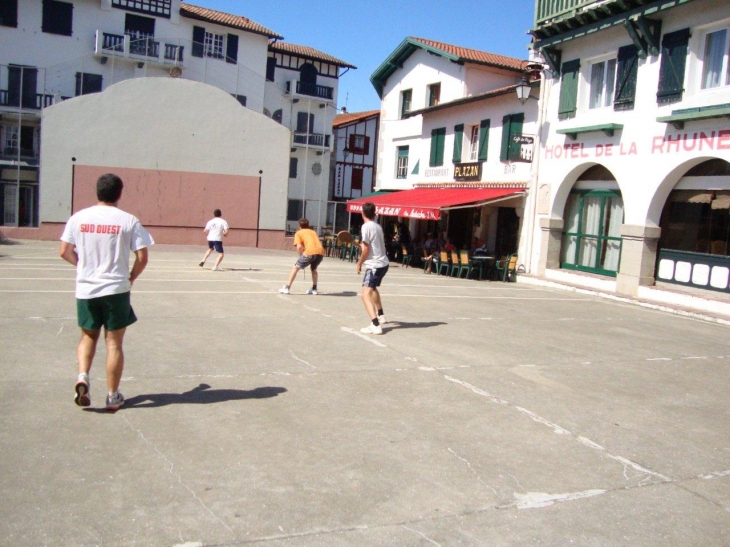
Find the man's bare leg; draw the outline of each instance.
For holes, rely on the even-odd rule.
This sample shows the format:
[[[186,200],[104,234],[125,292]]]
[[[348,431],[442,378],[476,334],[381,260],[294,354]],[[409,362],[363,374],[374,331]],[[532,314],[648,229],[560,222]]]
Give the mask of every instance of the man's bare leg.
[[[107,381],[108,391],[110,394],[118,391],[119,386],[122,376],[124,364],[123,340],[126,328],[122,328],[114,331],[105,331],[105,337],[107,352],[106,366],[107,370]]]
[[[373,300],[373,293],[377,294],[377,290],[371,288],[363,285],[361,298],[364,304],[366,310],[371,320],[378,318],[377,317],[377,309]],[[379,295],[378,297],[378,303],[379,301]]]
[[[377,315],[377,311],[381,309],[382,309],[382,305],[381,300],[379,293],[379,292],[376,287],[376,289],[372,289],[372,291],[370,295],[371,300],[375,309],[376,317]]]
[[[205,254],[203,258],[200,263],[201,268],[202,267],[207,259],[209,257],[213,250],[212,248],[209,248]]]
[[[77,349],[78,371],[79,374],[88,374],[90,370],[95,354],[97,342],[100,335],[100,330],[95,331],[83,329],[81,329],[82,333]]]
[[[298,273],[299,269],[295,266],[294,266],[291,271],[288,279],[286,285],[287,287],[291,287]]]
[[[318,272],[315,268],[315,270],[311,270],[312,279],[313,287],[316,287],[318,282]]]
[[[219,253],[219,255],[214,266],[214,268],[218,268],[219,265],[222,261],[224,257],[224,253]]]

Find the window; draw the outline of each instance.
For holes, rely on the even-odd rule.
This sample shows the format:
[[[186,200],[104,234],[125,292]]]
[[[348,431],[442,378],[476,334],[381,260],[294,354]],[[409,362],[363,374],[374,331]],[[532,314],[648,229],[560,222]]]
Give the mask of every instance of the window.
[[[408,162],[409,150],[409,146],[399,146],[397,149],[397,163],[396,178],[401,179],[407,178]]]
[[[507,115],[503,117],[502,140],[502,145],[500,155],[500,161],[511,161],[520,158],[521,144],[514,141],[513,137],[522,135],[524,117],[524,113],[517,113],[515,114]]]
[[[730,191],[704,191],[672,190],[662,213],[660,248],[711,254],[730,255],[730,195]]]
[[[267,81],[275,81],[275,76],[276,58],[274,57],[267,57],[266,78]]]
[[[620,228],[623,222],[623,201],[619,192],[591,190],[593,191],[572,192],[566,205],[565,216],[565,227],[561,252],[561,267],[615,276],[618,270],[621,248]]]
[[[214,34],[206,31],[204,37],[204,52],[205,56],[219,59],[223,59],[223,43],[224,39],[223,35]]]
[[[443,165],[443,161],[445,140],[445,135],[446,131],[445,128],[432,129],[431,136],[430,161],[429,164],[431,167]]]
[[[70,36],[72,35],[73,4],[67,2],[63,2],[55,0],[43,0],[42,15],[42,32]]]
[[[17,22],[18,0],[3,0],[0,4],[0,26],[4,26],[17,28]]]
[[[281,124],[282,122],[283,115],[283,111],[282,109],[278,109],[273,113],[272,118],[273,120]]]
[[[233,64],[237,63],[238,46],[239,40],[238,36],[233,34],[228,34],[226,38],[227,42],[226,47],[226,62]]]
[[[241,105],[245,107],[247,102],[247,97],[243,95],[234,95],[234,96]]]
[[[154,42],[155,24],[155,19],[131,14],[126,14],[125,21],[125,34],[130,37],[130,53],[139,55],[152,56],[156,56],[156,42]]]
[[[289,174],[289,178],[297,178],[298,158],[290,157]]]
[[[470,126],[469,141],[468,160],[472,162],[477,160],[478,156],[479,142],[479,125]]]
[[[38,68],[12,65],[8,67],[8,83],[7,106],[20,106],[33,109],[39,108],[37,93],[37,84]]]
[[[357,190],[362,191],[363,177],[363,168],[354,168],[353,166],[351,177],[351,190]]]
[[[17,125],[9,125],[4,127],[4,140],[3,144],[4,146],[3,155],[16,155],[18,150],[19,140],[19,129]]]
[[[569,119],[575,117],[576,109],[580,64],[580,60],[574,60],[563,63],[561,70],[561,79],[558,116],[560,120]]]
[[[428,106],[437,106],[440,102],[440,93],[441,87],[440,83],[435,83],[437,84],[432,84],[428,86]]]
[[[101,92],[102,90],[102,75],[76,72],[76,96],[84,95],[92,93]]]
[[[704,36],[702,58],[702,68],[701,89],[708,89],[730,85],[730,63],[729,59],[730,53],[729,39],[730,35],[730,29],[725,28],[709,32]]]
[[[287,216],[287,221],[297,221],[304,217],[303,206],[303,200],[288,199]]]
[[[633,44],[619,48],[617,59],[617,67],[616,88],[614,96],[614,110],[618,111],[625,110],[632,110],[634,107],[638,73],[638,48]]]
[[[408,89],[401,92],[401,119],[403,119],[407,113],[411,110],[412,102],[412,90]]]
[[[360,154],[367,154],[369,149],[369,143],[370,139],[368,136],[356,134],[349,135],[349,144],[348,148],[350,152]]]
[[[590,65],[589,109],[603,108],[611,105],[613,101],[614,90],[615,86],[616,64],[616,59],[608,59],[608,60],[597,62]]]
[[[681,101],[684,89],[685,70],[690,32],[688,28],[676,32],[665,34],[662,40],[660,72],[657,99],[658,104],[664,104]]]
[[[296,132],[301,133],[311,133],[314,128],[314,114],[309,114],[306,112],[297,112],[297,119]]]
[[[112,0],[112,6],[118,8],[124,9],[128,11],[132,11],[170,18],[172,0]]]

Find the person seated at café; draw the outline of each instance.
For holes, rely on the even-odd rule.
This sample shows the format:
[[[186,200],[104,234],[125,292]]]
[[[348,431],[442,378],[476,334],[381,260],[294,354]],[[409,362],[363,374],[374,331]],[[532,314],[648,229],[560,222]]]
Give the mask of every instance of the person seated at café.
[[[452,251],[457,250],[456,246],[453,244],[449,238],[446,238],[442,250],[448,252]]]
[[[439,248],[437,242],[433,237],[432,233],[428,233],[425,241],[423,245],[424,256],[423,259],[427,264],[426,268],[424,269],[424,273],[432,273],[433,260],[437,257]]]

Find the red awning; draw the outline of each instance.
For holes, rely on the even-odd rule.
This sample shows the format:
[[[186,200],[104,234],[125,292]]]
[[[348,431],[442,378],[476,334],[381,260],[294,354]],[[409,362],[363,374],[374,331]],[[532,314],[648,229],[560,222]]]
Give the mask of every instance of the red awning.
[[[438,220],[441,215],[441,211],[471,204],[476,206],[499,200],[524,194],[525,190],[521,188],[418,188],[414,189],[355,199],[347,202],[347,212],[361,212],[363,203],[372,201],[376,206],[376,211],[378,215],[403,217],[430,220]]]

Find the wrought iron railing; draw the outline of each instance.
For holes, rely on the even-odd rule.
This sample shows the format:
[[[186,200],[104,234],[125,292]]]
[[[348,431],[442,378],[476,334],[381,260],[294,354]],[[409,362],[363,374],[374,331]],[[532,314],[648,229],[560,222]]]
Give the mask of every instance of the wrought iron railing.
[[[312,96],[331,100],[333,97],[333,88],[331,87],[297,81],[296,92],[303,95]]]
[[[28,109],[40,109],[52,105],[54,102],[54,95],[42,94],[34,93],[21,96],[18,90],[14,93],[9,90],[0,90],[0,106],[7,106],[20,107]]]
[[[112,34],[104,32],[103,34],[102,49],[106,51],[124,53],[124,36],[122,35]]]
[[[295,132],[293,138],[293,142],[297,144],[314,146],[326,148],[330,147],[330,135],[301,132]]]
[[[724,255],[716,255],[684,251],[661,249],[658,258],[656,274],[656,280],[669,283],[730,293],[730,256]]]
[[[165,44],[165,51],[164,56],[165,60],[169,60],[179,62],[183,62],[183,53],[184,47],[172,44]]]

